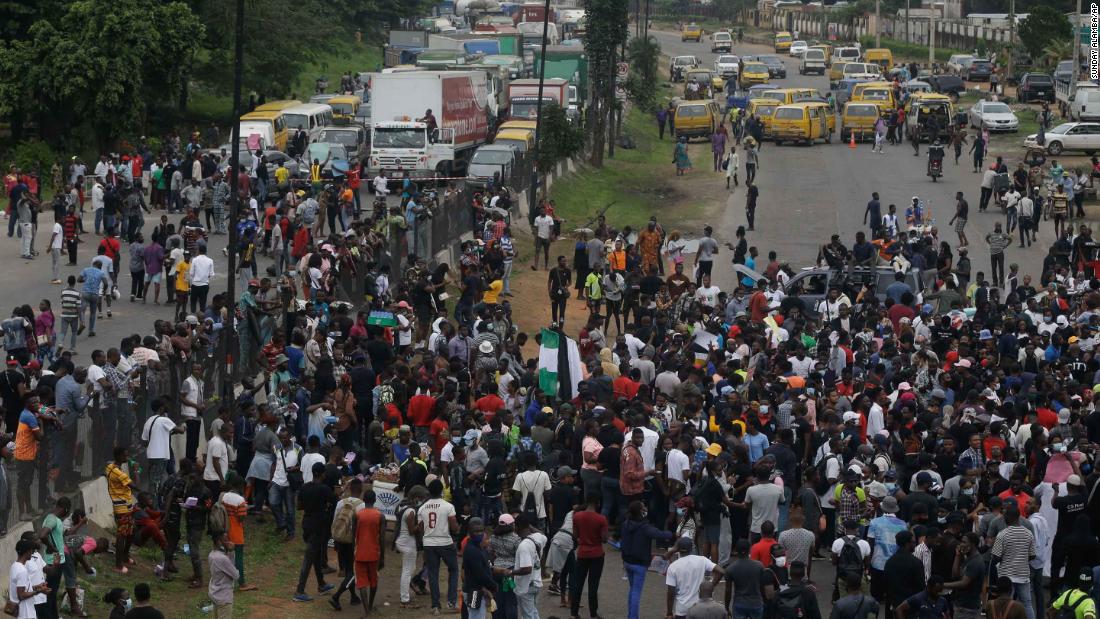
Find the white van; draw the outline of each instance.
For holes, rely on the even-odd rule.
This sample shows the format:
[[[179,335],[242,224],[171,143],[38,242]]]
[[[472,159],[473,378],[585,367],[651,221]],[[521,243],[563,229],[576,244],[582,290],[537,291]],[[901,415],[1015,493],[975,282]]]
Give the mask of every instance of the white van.
[[[275,140],[273,127],[270,122],[258,121],[241,121],[239,126],[240,132],[239,134],[242,148],[252,151],[259,149],[264,150],[275,148]]]
[[[861,54],[859,49],[855,47],[836,47],[833,51],[832,62],[858,62],[861,58]]]
[[[333,114],[331,106],[326,104],[308,103],[294,106],[283,110],[283,117],[291,133],[290,137],[291,141],[295,132],[300,128],[305,130],[309,136],[309,141],[313,143],[323,128],[333,124]]]

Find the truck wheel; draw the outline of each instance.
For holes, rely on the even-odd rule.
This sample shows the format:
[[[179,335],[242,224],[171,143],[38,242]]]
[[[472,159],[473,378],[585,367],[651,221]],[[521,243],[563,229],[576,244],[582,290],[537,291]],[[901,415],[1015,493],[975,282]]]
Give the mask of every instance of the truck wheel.
[[[1060,141],[1051,141],[1048,145],[1048,152],[1052,155],[1057,156],[1063,152],[1063,147]]]

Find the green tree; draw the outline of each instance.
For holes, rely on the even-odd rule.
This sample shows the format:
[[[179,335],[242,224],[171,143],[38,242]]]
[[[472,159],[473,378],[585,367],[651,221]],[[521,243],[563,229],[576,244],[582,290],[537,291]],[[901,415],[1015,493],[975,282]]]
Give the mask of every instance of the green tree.
[[[1018,33],[1020,41],[1031,56],[1037,58],[1041,56],[1044,49],[1053,42],[1070,40],[1072,36],[1072,27],[1067,17],[1062,13],[1050,6],[1035,6],[1029,16],[1019,24]]]
[[[584,46],[589,59],[590,82],[594,95],[593,104],[589,112],[589,126],[591,143],[591,163],[602,167],[604,147],[608,131],[608,120],[615,97],[616,63],[620,56],[619,49],[627,39],[627,0],[584,0],[587,14],[587,27]]]
[[[661,49],[659,44],[655,38],[634,37],[630,41],[627,48],[627,56],[630,62],[630,74],[626,86],[631,100],[643,110],[652,110],[656,104],[658,89],[658,65]]]
[[[584,146],[585,138],[583,129],[568,120],[565,110],[554,102],[542,107],[540,121],[540,137],[537,156],[537,166],[540,173],[545,174],[551,171],[559,163],[581,152]]]
[[[197,44],[194,35],[202,36],[203,28],[186,7],[175,2],[156,4],[141,0],[116,0],[106,3],[89,0],[79,0],[69,3],[62,15],[38,20],[28,30],[26,38],[0,46],[0,113],[8,112],[14,117],[29,115],[37,120],[44,140],[61,144],[74,126],[88,123],[94,131],[100,147],[104,147],[124,131],[142,127],[149,105],[172,97],[185,76],[177,72],[174,77],[165,75],[173,59],[189,57]]]

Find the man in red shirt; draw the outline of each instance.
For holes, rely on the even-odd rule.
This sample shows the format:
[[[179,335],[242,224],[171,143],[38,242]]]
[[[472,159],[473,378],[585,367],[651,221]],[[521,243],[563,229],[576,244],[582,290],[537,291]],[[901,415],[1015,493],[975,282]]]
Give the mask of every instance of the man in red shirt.
[[[477,400],[474,405],[476,409],[484,413],[486,419],[486,423],[491,422],[498,410],[505,408],[505,402],[495,393],[490,391]]]
[[[600,499],[599,495],[589,494],[586,498],[586,510],[574,513],[574,534],[577,541],[576,556],[576,565],[571,586],[571,617],[579,617],[580,598],[586,579],[588,583],[588,609],[591,616],[598,617],[598,587],[592,586],[600,581],[604,565],[604,545],[609,537],[609,522],[598,510]]]
[[[365,606],[364,615],[373,610],[378,584],[378,570],[384,568],[385,528],[385,521],[381,512],[374,508],[376,497],[374,489],[366,489],[363,494],[364,508],[356,513],[355,544],[355,558],[354,569],[356,586],[359,590],[359,596]]]
[[[768,314],[769,306],[768,300],[764,292],[767,284],[766,280],[762,279],[756,282],[757,288],[750,298],[748,307],[751,320],[758,323],[763,321]]]
[[[641,376],[639,368],[634,368],[629,371],[630,376],[622,374],[613,381],[613,394],[616,399],[623,398],[629,400],[633,400],[640,388],[640,381]]]
[[[410,398],[407,410],[407,419],[414,426],[415,436],[418,441],[425,441],[429,435],[429,429],[432,419],[432,415],[436,402],[436,398],[429,393],[417,394]],[[427,391],[426,387],[422,384],[422,389]]]
[[[778,543],[775,537],[775,525],[770,520],[766,520],[761,523],[761,539],[750,547],[750,558],[760,562],[766,568],[771,566],[773,559],[771,551],[772,547]]]

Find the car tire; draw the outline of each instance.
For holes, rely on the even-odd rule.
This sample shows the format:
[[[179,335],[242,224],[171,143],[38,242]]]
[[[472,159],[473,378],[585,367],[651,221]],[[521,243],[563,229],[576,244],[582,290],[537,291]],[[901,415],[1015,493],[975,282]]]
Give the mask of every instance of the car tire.
[[[1062,143],[1056,140],[1048,143],[1047,149],[1049,154],[1053,156],[1059,156],[1063,151]]]

